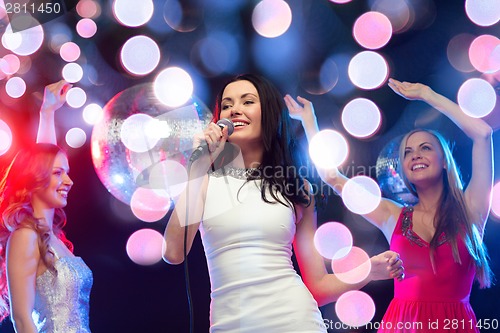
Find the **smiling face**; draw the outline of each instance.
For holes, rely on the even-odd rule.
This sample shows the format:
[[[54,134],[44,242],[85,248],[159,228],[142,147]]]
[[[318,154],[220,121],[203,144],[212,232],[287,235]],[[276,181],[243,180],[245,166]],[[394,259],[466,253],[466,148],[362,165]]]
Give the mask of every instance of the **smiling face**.
[[[220,118],[227,118],[232,120],[234,124],[234,131],[229,140],[231,142],[237,144],[241,149],[250,144],[255,144],[262,145],[261,105],[258,92],[256,88],[250,81],[244,80],[239,80],[231,83],[226,86],[223,92],[221,102],[221,109]]]
[[[59,151],[55,157],[48,186],[33,193],[32,202],[33,209],[37,212],[45,209],[64,208],[67,204],[67,197],[73,183],[68,174],[69,172],[69,165],[68,160],[65,154]]]
[[[417,188],[426,184],[434,184],[437,182],[442,182],[443,170],[445,165],[443,152],[440,143],[434,135],[424,131],[419,131],[410,135],[406,142],[404,153],[403,169],[408,181],[416,186]]]

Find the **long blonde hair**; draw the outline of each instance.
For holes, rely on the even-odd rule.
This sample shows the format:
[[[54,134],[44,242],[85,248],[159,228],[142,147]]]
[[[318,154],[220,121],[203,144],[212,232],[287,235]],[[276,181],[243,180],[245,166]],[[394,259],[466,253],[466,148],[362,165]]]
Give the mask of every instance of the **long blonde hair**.
[[[31,204],[32,194],[47,187],[49,183],[55,158],[62,150],[57,146],[49,144],[37,144],[32,147],[20,151],[15,157],[6,170],[0,184],[0,212],[1,216],[0,233],[0,321],[10,314],[6,269],[6,245],[11,233],[20,228],[29,228],[35,230],[38,235],[38,243],[41,259],[50,271],[56,273],[54,266],[55,257],[49,245],[51,231],[45,221],[35,218],[33,214],[33,208]],[[73,250],[72,244],[67,239],[62,230],[66,222],[66,215],[62,209],[56,207],[52,228],[55,235],[62,240],[71,251]]]
[[[449,145],[442,135],[436,131],[425,129],[415,129],[406,134],[402,139],[399,149],[399,155],[400,161],[399,166],[401,175],[405,184],[411,193],[418,198],[418,194],[414,185],[410,183],[404,172],[402,167],[407,139],[413,134],[417,132],[425,132],[434,136],[437,140],[441,148],[446,166],[443,170],[443,192],[434,219],[434,224],[436,227],[436,231],[430,243],[431,255],[431,261],[434,267],[434,252],[438,245],[439,237],[443,232],[452,248],[453,255],[455,262],[461,263],[457,243],[458,238],[462,238],[467,247],[469,253],[474,261],[476,272],[476,278],[481,288],[491,287],[492,273],[486,248],[482,240],[482,234],[483,230],[478,230],[477,225],[473,220],[465,202],[463,188],[463,183]]]

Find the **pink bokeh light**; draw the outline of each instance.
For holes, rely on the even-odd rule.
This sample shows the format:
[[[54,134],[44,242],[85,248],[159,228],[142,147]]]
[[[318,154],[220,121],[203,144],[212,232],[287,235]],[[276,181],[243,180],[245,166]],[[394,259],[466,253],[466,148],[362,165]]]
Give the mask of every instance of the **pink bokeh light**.
[[[360,16],[355,22],[353,28],[353,34],[356,41],[362,46],[368,49],[378,49],[386,45],[389,41],[392,35],[392,28],[390,20],[383,14],[379,12],[371,11],[373,12],[368,12]]]
[[[145,228],[137,231],[130,235],[126,245],[126,252],[130,259],[136,264],[146,266],[158,263],[162,259],[163,237],[157,230]]]
[[[500,39],[494,36],[485,34],[477,37],[471,44],[469,48],[469,58],[471,63],[475,69],[483,73],[491,73],[500,70],[500,63],[499,59],[495,59],[496,48],[500,46]]]
[[[171,204],[171,200],[165,190],[156,190],[140,187],[132,195],[130,204],[132,211],[136,217],[145,222],[155,222],[164,217],[170,208]]]
[[[331,264],[332,270],[335,274],[339,280],[349,284],[355,284],[360,282],[367,278],[371,270],[371,263],[370,259],[368,255],[365,251],[358,247],[353,246],[350,252],[345,256],[341,258],[332,260]]]
[[[372,298],[364,292],[356,290],[354,291],[348,291],[340,296],[335,305],[335,310],[338,317],[343,323],[353,328],[363,326],[371,321],[375,313],[375,304]]]
[[[61,47],[59,52],[62,59],[67,62],[73,62],[77,60],[80,57],[81,53],[80,47],[75,43],[73,42],[65,42]]]
[[[90,38],[94,36],[96,34],[97,30],[97,26],[95,22],[91,19],[89,18],[84,18],[77,23],[76,28],[77,33],[83,38]]]

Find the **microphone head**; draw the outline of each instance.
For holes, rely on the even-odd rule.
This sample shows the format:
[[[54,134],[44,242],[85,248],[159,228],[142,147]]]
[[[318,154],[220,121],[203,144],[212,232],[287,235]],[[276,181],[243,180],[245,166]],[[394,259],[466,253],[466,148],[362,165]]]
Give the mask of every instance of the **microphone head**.
[[[228,129],[228,135],[230,136],[234,131],[234,125],[232,121],[230,119],[226,118],[222,118],[216,123],[222,128],[227,127]]]

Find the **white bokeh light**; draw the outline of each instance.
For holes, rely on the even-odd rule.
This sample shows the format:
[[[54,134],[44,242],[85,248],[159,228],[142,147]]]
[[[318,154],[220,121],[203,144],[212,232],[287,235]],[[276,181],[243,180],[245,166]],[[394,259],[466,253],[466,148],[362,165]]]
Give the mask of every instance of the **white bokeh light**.
[[[66,134],[65,140],[68,145],[69,146],[73,148],[78,148],[82,147],[85,143],[87,138],[85,131],[83,129],[74,127],[76,128],[71,128]]]
[[[102,108],[100,105],[93,103],[86,105],[82,113],[82,116],[85,122],[90,125],[94,125],[99,122],[102,118],[104,113]]]
[[[309,153],[312,160],[317,167],[328,170],[331,169],[336,168],[344,162],[348,154],[348,147],[347,142],[343,136],[339,132],[332,130],[322,130],[315,135],[311,140],[309,146]]]
[[[2,36],[2,44],[4,48],[9,50],[13,50],[21,46],[23,40],[23,36],[19,33],[15,33],[10,30],[11,31],[6,30]]]
[[[114,0],[112,9],[114,15],[118,22],[125,26],[132,27],[136,27],[141,26],[149,22],[153,14],[154,10],[154,5],[152,0],[141,0],[140,2],[136,0]]]
[[[180,195],[185,190],[188,179],[186,168],[178,162],[171,160],[164,160],[150,168],[149,186],[154,189],[164,189],[170,198],[174,198]]]
[[[130,150],[138,153],[147,151],[153,148],[161,138],[157,136],[151,135],[148,131],[151,123],[157,120],[148,115],[140,113],[129,116],[123,123],[120,130],[120,137],[123,144]]]
[[[489,114],[495,107],[497,98],[495,90],[487,81],[477,78],[473,78],[464,82],[459,89],[457,99],[459,105],[465,114],[475,118],[480,118]]]
[[[342,188],[342,200],[346,207],[352,212],[356,214],[368,214],[375,210],[381,202],[381,191],[377,183],[372,178],[365,176],[355,176],[347,181]]]
[[[155,96],[157,97],[159,101],[168,106],[173,107],[177,107],[186,103],[192,95],[194,87],[193,86],[193,82],[189,74],[179,67],[170,67],[159,73],[156,77],[153,84]]]
[[[154,119],[154,120],[148,123],[146,129],[150,136],[161,138],[167,138],[171,135],[172,131],[172,129],[167,121],[160,120],[158,119]]]
[[[85,91],[82,88],[78,87],[73,87],[68,90],[68,91],[66,95],[66,101],[68,105],[74,108],[78,108],[82,107],[85,103],[87,98]]]
[[[10,128],[7,123],[0,119],[0,156],[6,153],[10,148],[12,144],[12,132]]]
[[[5,89],[8,95],[13,98],[18,98],[22,96],[26,91],[26,84],[24,80],[22,78],[18,77],[12,77],[6,82]]]
[[[491,26],[497,23],[500,19],[500,1],[496,0],[465,0],[465,10],[467,15],[472,22],[480,26]]]
[[[344,225],[338,222],[327,222],[320,225],[317,229],[314,236],[314,244],[316,249],[320,255],[327,259],[339,259],[346,256],[351,250],[353,243],[352,235],[349,229]]]
[[[388,66],[386,60],[378,53],[371,51],[363,51],[354,56],[350,62],[348,68],[348,74],[350,79],[353,84],[362,89],[375,89],[381,86],[385,82],[388,77]]]
[[[357,98],[347,103],[342,112],[341,120],[345,129],[352,135],[359,138],[364,138],[372,136],[380,127],[381,123],[381,114],[376,104],[370,100],[363,98]]]
[[[23,30],[16,32],[13,31],[11,24],[7,25],[4,33],[2,36],[2,43],[5,48],[11,51],[16,54],[25,56],[30,55],[36,52],[41,47],[44,40],[44,32],[42,26],[35,19],[30,17],[30,20],[34,20],[30,24],[31,28]],[[23,20],[27,17],[23,16]]]
[[[279,0],[263,0],[258,3],[253,10],[252,21],[253,26],[256,32],[262,36],[270,38],[274,38],[283,35],[288,29],[292,21],[292,12],[289,6],[285,1]]]
[[[139,36],[135,36],[126,41],[121,50],[120,55],[120,59],[123,66],[128,72],[134,75],[146,75],[153,71],[159,63],[160,59],[160,50],[158,44],[150,38],[146,36],[141,35]]]
[[[83,70],[81,66],[79,64],[75,63],[69,63],[64,66],[62,70],[62,76],[67,82],[71,83],[75,83],[81,80],[83,76]]]

